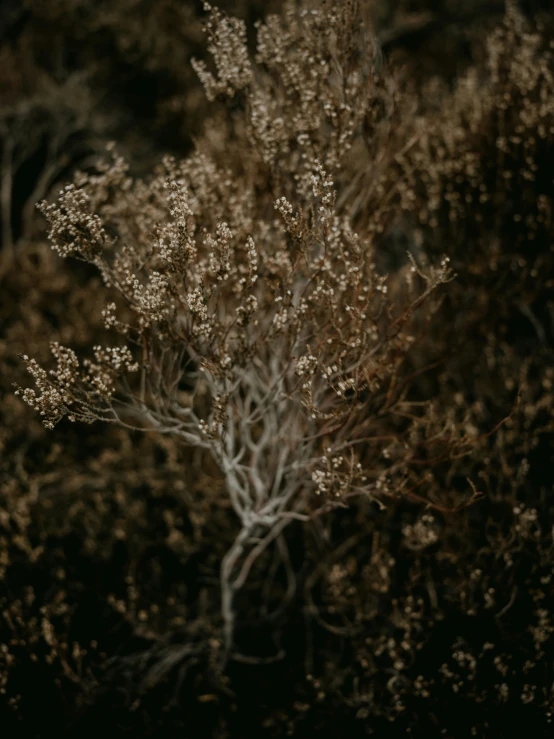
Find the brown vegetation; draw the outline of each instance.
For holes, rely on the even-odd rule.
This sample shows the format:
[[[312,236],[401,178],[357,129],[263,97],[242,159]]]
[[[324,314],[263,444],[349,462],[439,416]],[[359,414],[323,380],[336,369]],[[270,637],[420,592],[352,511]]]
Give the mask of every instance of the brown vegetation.
[[[2,49],[5,94],[0,110],[2,255],[0,453],[0,721],[13,733],[92,736],[103,730],[137,736],[505,736],[519,726],[548,737],[554,708],[553,491],[553,287],[554,25],[539,7],[487,4],[486,23],[475,9],[407,3],[290,2],[261,21],[254,3],[236,3],[232,14],[179,2],[31,2],[10,16],[13,37]],[[441,69],[414,57],[413,45],[432,38],[442,17],[448,34],[463,31],[465,56]],[[57,29],[59,58],[43,49],[38,31],[42,23]],[[138,92],[148,104],[142,126],[133,125]],[[210,57],[201,50],[202,17]],[[205,87],[202,101],[192,68]]]

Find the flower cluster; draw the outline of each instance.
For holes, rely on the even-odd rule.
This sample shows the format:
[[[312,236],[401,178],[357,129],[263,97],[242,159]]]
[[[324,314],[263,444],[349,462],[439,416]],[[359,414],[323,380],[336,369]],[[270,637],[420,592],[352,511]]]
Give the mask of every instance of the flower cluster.
[[[203,9],[210,14],[209,20],[206,25],[209,40],[208,49],[213,56],[217,72],[217,78],[209,71],[204,62],[195,59],[191,62],[204,86],[208,99],[213,100],[220,94],[231,96],[237,91],[241,90],[251,82],[252,74],[249,55],[246,49],[246,28],[244,22],[238,19],[225,16],[206,2]]]

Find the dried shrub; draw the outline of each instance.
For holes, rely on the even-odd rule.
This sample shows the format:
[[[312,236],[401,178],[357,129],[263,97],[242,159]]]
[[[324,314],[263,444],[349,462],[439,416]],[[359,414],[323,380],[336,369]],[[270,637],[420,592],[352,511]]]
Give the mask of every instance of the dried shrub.
[[[359,19],[353,5],[327,12],[288,9],[283,28],[276,17],[259,26],[255,71],[246,50],[244,26],[210,9],[208,27],[218,78],[197,64],[209,96],[245,94],[245,103],[234,117],[235,145],[247,135],[251,154],[238,172],[199,148],[181,163],[167,158],[159,172],[147,182],[130,178],[124,160],[116,155],[95,174],[79,174],[54,205],[41,204],[54,248],[63,257],[76,257],[98,267],[108,294],[104,314],[107,328],[114,328],[128,342],[115,347],[94,346],[94,357],[80,362],[73,350],[52,344],[57,367],[48,373],[33,358],[23,357],[38,389],[16,390],[41,414],[48,429],[61,419],[116,422],[123,427],[156,431],[208,452],[218,466],[240,528],[220,567],[225,654],[233,647],[234,594],[241,589],[254,562],[292,519],[309,520],[321,505],[312,503],[314,493],[327,498],[323,510],[353,496],[399,495],[403,487],[421,484],[413,460],[415,448],[432,447],[439,460],[466,453],[473,441],[451,429],[451,419],[437,415],[437,409],[410,416],[397,383],[405,355],[416,338],[409,334],[412,319],[438,287],[451,279],[447,259],[424,271],[414,264],[420,283],[410,280],[402,302],[388,300],[386,278],[375,273],[370,244],[351,229],[346,212],[336,210],[334,184],[328,169],[339,170],[374,102],[371,66],[358,69],[356,35]],[[413,423],[394,435],[395,416],[403,412]],[[386,442],[392,462],[382,465],[380,451]]]
[[[552,719],[552,356],[551,108],[552,88],[551,27],[545,19],[531,23],[511,3],[504,21],[452,88],[437,79],[415,85],[384,67],[355,4],[335,3],[323,13],[288,4],[281,15],[258,25],[258,52],[246,53],[246,27],[217,11],[207,10],[213,63],[195,64],[213,101],[202,133],[186,158],[168,158],[144,179],[112,148],[105,159],[79,173],[54,204],[42,204],[54,248],[74,263],[64,266],[41,246],[21,261],[13,293],[30,295],[17,320],[8,317],[2,360],[12,362],[16,353],[35,356],[9,372],[23,386],[22,369],[30,368],[38,387],[18,390],[52,430],[47,434],[14,397],[4,400],[0,567],[15,596],[3,601],[1,686],[13,706],[4,715],[28,715],[22,675],[35,664],[43,682],[56,675],[67,702],[66,723],[81,734],[106,730],[106,710],[135,735],[155,735],[160,726],[182,734],[194,716],[205,735],[324,735],[334,725],[343,733],[509,735],[518,724],[546,736]],[[46,338],[54,341],[55,367],[49,373]],[[112,421],[110,429],[70,423]],[[28,428],[31,448],[19,442]]]

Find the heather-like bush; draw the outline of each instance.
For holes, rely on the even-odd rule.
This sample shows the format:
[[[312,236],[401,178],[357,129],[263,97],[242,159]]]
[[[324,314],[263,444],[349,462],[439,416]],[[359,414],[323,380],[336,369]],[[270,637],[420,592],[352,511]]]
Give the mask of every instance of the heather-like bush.
[[[420,26],[438,34],[437,18],[446,18],[444,37],[470,38],[472,56],[454,58],[427,81],[432,49],[409,50],[418,37],[389,6],[378,18],[387,50],[406,41],[404,55],[383,61],[369,30],[365,4],[292,2],[257,26],[257,41],[244,23],[206,6],[205,21],[211,58],[193,62],[207,94],[201,106],[185,95],[179,104],[205,125],[186,158],[166,156],[148,177],[141,143],[115,105],[117,143],[41,207],[54,254],[41,243],[17,243],[5,293],[16,309],[1,304],[3,384],[18,379],[17,392],[35,412],[8,393],[1,399],[0,528],[0,656],[0,721],[23,715],[35,734],[43,735],[33,716],[58,714],[70,732],[91,737],[116,724],[137,736],[180,735],[218,736],[267,735],[508,736],[518,727],[546,736],[554,707],[552,563],[552,222],[552,64],[549,18],[526,19],[511,2],[504,20],[483,45],[483,28],[495,20],[496,3],[481,25],[474,3],[435,4]],[[118,58],[186,82],[189,72],[175,69],[197,49],[195,41],[174,56],[159,42],[174,5],[120,1],[111,8],[65,0],[44,8],[45,19],[59,6],[63,23],[83,6],[83,24],[116,44],[92,87]],[[150,101],[158,111],[166,105],[166,88]],[[156,33],[140,35],[145,13]],[[40,711],[28,710],[33,695],[41,696]],[[136,15],[124,26],[120,20],[132,6]],[[466,10],[472,21],[456,36]],[[36,386],[23,389],[26,369]],[[399,0],[398,15],[415,7]]]
[[[360,64],[359,18],[353,5],[338,4],[326,12],[289,8],[282,21],[276,17],[259,26],[255,65],[247,54],[244,25],[210,9],[208,28],[217,77],[198,62],[197,68],[209,95],[244,96],[232,127],[245,130],[250,147],[238,172],[199,148],[185,161],[166,160],[156,175],[147,181],[132,179],[122,158],[116,155],[96,173],[80,173],[53,205],[42,205],[53,247],[62,257],[77,257],[98,267],[106,292],[104,315],[107,327],[120,333],[126,342],[117,346],[95,346],[93,356],[80,361],[72,349],[52,344],[57,367],[49,372],[24,355],[38,389],[17,390],[51,428],[66,415],[70,421],[105,421],[171,436],[211,454],[224,478],[227,496],[240,523],[235,540],[221,564],[222,610],[225,626],[225,651],[232,647],[233,595],[244,583],[255,560],[293,518],[305,519],[356,496],[399,495],[404,487],[421,484],[411,462],[417,442],[433,444],[451,428],[452,420],[431,408],[395,430],[396,415],[411,417],[402,396],[402,364],[416,338],[411,332],[414,316],[423,310],[438,287],[451,279],[447,258],[425,269],[413,260],[403,291],[389,299],[387,279],[374,270],[371,239],[352,231],[347,208],[337,209],[334,180],[376,102],[374,67]],[[468,451],[468,437],[455,433],[442,441],[439,459]]]

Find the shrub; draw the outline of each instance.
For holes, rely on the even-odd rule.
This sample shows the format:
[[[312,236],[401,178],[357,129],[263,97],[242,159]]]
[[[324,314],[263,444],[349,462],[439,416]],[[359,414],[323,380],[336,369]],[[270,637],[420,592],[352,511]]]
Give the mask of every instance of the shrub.
[[[258,54],[242,23],[206,10],[213,63],[194,62],[211,99],[200,106],[187,95],[179,101],[190,121],[207,121],[187,159],[166,158],[149,177],[137,178],[151,166],[138,142],[152,131],[135,124],[114,104],[116,149],[77,176],[52,205],[42,204],[55,250],[70,258],[64,264],[44,243],[18,243],[0,309],[5,384],[31,370],[38,387],[19,391],[39,413],[0,392],[0,581],[0,719],[8,731],[16,717],[37,737],[57,722],[82,737],[114,727],[140,736],[185,735],[191,724],[199,736],[453,735],[511,736],[516,726],[546,737],[554,709],[552,559],[553,260],[552,241],[552,17],[524,18],[511,2],[504,20],[484,44],[486,25],[496,23],[498,4],[457,4],[434,3],[431,16],[401,18],[414,6],[401,0],[383,7],[385,49],[405,47],[384,66],[363,22],[364,4],[286,5],[283,14],[258,25]],[[181,68],[197,42],[172,55],[172,43],[161,42],[171,1],[149,16],[154,33],[142,35],[143,22],[120,24],[130,7],[142,18],[148,3],[120,0],[112,5],[58,0],[59,20],[69,23],[75,8],[83,8],[81,35],[92,19],[115,44],[98,70],[106,86],[123,58],[184,83],[190,73]],[[171,148],[163,123],[152,121],[158,147]],[[152,111],[165,107],[166,87],[151,96]],[[454,40],[447,65],[431,57]],[[32,355],[17,366],[16,353]]]
[[[38,389],[17,389],[50,429],[65,416],[71,421],[104,421],[170,436],[210,454],[223,476],[229,501],[241,525],[220,567],[225,655],[232,646],[234,594],[243,586],[254,562],[292,519],[307,520],[356,496],[396,495],[423,482],[414,459],[427,446],[439,462],[468,451],[474,439],[453,427],[453,419],[432,405],[415,414],[404,400],[403,364],[415,342],[414,318],[430,307],[435,292],[452,278],[447,257],[436,266],[412,264],[394,298],[389,296],[387,276],[378,275],[373,259],[371,234],[380,229],[374,221],[360,235],[352,230],[347,203],[337,208],[334,177],[345,177],[352,147],[363,126],[377,129],[387,111],[374,61],[360,50],[367,39],[355,3],[335,3],[325,12],[289,6],[282,19],[273,16],[259,26],[256,62],[247,55],[244,25],[210,8],[207,26],[217,74],[196,65],[209,97],[230,96],[236,105],[227,130],[229,154],[215,157],[208,136],[185,161],[168,158],[149,181],[131,178],[124,160],[114,152],[96,173],[79,173],[54,204],[41,204],[53,248],[62,256],[84,260],[98,268],[104,284],[106,327],[121,333],[123,344],[97,347],[82,363],[71,349],[53,343],[56,368],[47,373],[35,360],[23,357]]]

